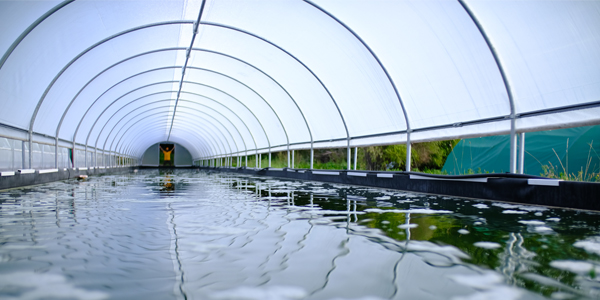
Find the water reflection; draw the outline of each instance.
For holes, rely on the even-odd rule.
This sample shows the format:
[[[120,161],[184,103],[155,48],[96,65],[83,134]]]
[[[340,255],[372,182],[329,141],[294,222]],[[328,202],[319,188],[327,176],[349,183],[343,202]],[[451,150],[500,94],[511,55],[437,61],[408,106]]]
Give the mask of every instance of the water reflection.
[[[476,299],[598,298],[600,285],[595,272],[600,271],[598,219],[595,213],[471,200],[358,187],[225,174],[188,171],[144,171],[134,175],[95,177],[86,182],[68,181],[0,193],[0,299],[42,299],[46,297],[84,299],[130,298],[163,299]],[[62,287],[62,294],[48,294],[53,285]]]

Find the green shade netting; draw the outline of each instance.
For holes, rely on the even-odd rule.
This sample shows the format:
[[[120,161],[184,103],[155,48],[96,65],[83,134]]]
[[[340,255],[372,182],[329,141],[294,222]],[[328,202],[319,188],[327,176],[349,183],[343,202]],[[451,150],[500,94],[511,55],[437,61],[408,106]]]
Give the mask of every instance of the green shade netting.
[[[525,144],[524,174],[540,175],[544,173],[543,166],[554,167],[557,173],[576,174],[581,171],[588,174],[600,172],[600,126],[589,126],[584,127],[525,133]],[[508,135],[463,139],[456,145],[446,161],[443,170],[452,175],[468,174],[472,172],[477,173],[509,172],[509,163],[510,141]]]

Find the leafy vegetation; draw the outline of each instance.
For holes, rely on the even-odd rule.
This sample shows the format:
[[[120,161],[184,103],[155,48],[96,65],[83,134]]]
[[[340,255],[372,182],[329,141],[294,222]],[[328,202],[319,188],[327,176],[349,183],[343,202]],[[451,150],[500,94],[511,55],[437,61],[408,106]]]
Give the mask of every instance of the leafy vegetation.
[[[385,146],[374,146],[358,148],[357,163],[357,169],[364,170],[382,170],[401,171],[406,169],[406,145],[389,145]],[[413,144],[411,158],[411,168],[416,171],[437,174],[443,174],[442,169],[446,159],[459,140],[451,140],[449,141],[438,141]],[[332,169],[343,170],[347,168],[347,148],[338,148],[336,149],[315,149],[313,167],[315,169]],[[310,168],[310,150],[298,150],[294,152],[294,168]],[[280,168],[287,167],[287,151],[277,152],[271,154],[271,167],[276,168]],[[264,168],[269,166],[268,159],[268,154],[262,154],[260,167]],[[255,155],[249,155],[247,166],[252,167],[256,166],[256,160]],[[233,166],[237,166],[237,162],[234,158]],[[245,166],[245,158],[241,165]],[[354,157],[354,152],[352,152],[352,157]],[[352,167],[354,163],[352,160]]]

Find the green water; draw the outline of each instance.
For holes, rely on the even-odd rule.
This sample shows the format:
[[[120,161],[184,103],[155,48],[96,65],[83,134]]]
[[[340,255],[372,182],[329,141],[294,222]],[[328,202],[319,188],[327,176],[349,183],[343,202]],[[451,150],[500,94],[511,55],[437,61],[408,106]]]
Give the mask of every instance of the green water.
[[[558,209],[351,186],[234,175],[225,173],[184,170],[173,172],[149,170],[125,176],[92,177],[88,182],[68,181],[0,192],[0,299],[411,299],[595,299],[600,297],[600,238],[598,213]]]

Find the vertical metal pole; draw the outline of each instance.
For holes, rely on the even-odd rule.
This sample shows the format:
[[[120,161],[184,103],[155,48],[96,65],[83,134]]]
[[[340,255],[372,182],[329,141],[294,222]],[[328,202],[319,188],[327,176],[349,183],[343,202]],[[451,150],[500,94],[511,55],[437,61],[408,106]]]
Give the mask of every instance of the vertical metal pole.
[[[15,158],[15,150],[14,143],[16,142],[15,140],[11,140],[10,142],[11,148],[11,163],[10,168],[13,170],[15,170],[15,162],[14,164]]]
[[[515,127],[515,120],[513,117],[511,120],[510,145],[510,173],[516,173],[517,171],[517,137]]]
[[[29,134],[29,142],[28,140],[29,148],[28,150],[29,154],[29,164],[28,166],[30,170],[32,166],[32,154],[33,156],[32,149],[32,131],[30,131]]]
[[[42,144],[40,144],[40,148],[41,158],[40,156],[41,163],[39,167],[40,169],[45,168],[44,155],[44,145]]]
[[[26,161],[25,158],[25,141],[22,141],[21,149],[22,157],[22,169],[26,169],[25,166]]]
[[[411,171],[411,144],[410,135],[410,131],[408,131],[407,134],[406,153],[406,171],[409,172]]]
[[[85,148],[85,157],[84,161],[85,163],[84,167],[86,167],[87,169],[88,165],[88,146],[86,143]]]
[[[269,149],[268,165],[268,166],[270,169],[272,165],[271,161],[272,162],[271,158],[272,158],[271,152]]]
[[[287,156],[287,166],[285,167],[289,168],[291,167],[290,162],[290,152],[289,147],[288,145]]]
[[[245,167],[248,167],[248,156],[246,152],[245,159]]]
[[[520,133],[520,139],[519,158],[519,174],[524,174],[524,168],[525,148],[525,132],[521,132],[523,133]]]
[[[77,162],[76,155],[76,145],[74,140],[72,144],[73,152],[73,166],[71,166],[75,169],[77,167],[76,162]]]
[[[255,154],[255,168],[258,168],[258,154],[259,153]]]
[[[59,151],[58,142],[58,137],[59,136],[55,137],[55,169],[58,169],[58,149]]]
[[[350,170],[351,168],[351,160],[352,156],[351,155],[351,149],[349,144],[348,142],[347,151],[347,170]]]
[[[313,145],[311,142],[310,158],[310,169],[312,170],[314,166],[313,164],[314,162],[314,150]]]
[[[258,157],[259,157],[259,169],[262,168],[262,153],[260,153]]]
[[[354,170],[357,170],[357,155],[358,147],[355,147],[354,156]]]
[[[295,150],[292,150],[292,158],[291,167],[294,168],[295,168]]]

